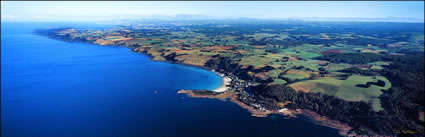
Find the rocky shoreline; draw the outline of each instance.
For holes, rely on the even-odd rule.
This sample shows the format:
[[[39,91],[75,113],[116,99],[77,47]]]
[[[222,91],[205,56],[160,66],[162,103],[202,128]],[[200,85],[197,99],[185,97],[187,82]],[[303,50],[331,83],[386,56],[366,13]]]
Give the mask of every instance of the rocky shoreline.
[[[348,124],[339,122],[320,115],[312,111],[303,109],[291,109],[285,108],[278,110],[261,110],[256,108],[254,104],[247,104],[240,100],[238,93],[232,92],[226,92],[218,93],[213,91],[205,90],[181,90],[176,93],[185,94],[189,96],[189,97],[198,98],[221,99],[219,100],[225,101],[229,100],[250,112],[252,116],[259,117],[266,117],[271,114],[274,114],[286,116],[293,118],[295,118],[299,115],[305,116],[315,121],[319,125],[328,127],[333,128],[338,130],[340,135],[347,137],[353,137],[358,136],[356,133],[351,131],[352,129]]]

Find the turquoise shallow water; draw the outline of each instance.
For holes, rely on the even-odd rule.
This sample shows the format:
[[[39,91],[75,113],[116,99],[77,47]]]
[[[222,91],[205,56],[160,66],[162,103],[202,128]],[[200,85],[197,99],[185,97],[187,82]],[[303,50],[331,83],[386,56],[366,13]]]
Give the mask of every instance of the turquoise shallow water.
[[[230,102],[211,99],[200,99],[192,98],[176,93],[179,89],[213,89],[219,87],[221,83],[220,77],[211,72],[198,68],[191,67],[161,62],[152,61],[146,56],[132,52],[128,48],[114,47],[107,47],[81,43],[70,43],[51,39],[30,33],[35,29],[62,27],[97,28],[107,28],[112,26],[95,24],[77,23],[16,23],[9,22],[1,24],[1,136],[8,136],[321,136],[325,137],[338,136],[336,130],[320,126],[302,118],[296,119],[286,119],[282,116],[274,115],[264,118],[251,117],[249,112]]]

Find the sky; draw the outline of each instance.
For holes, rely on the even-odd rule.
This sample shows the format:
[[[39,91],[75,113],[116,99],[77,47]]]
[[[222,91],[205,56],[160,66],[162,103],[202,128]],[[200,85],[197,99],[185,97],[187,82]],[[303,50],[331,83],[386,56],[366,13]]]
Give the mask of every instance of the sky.
[[[249,1],[184,1],[179,2],[175,1],[128,1],[124,2],[114,1],[92,1],[88,2],[80,1],[59,1],[53,2],[45,1],[41,2],[31,1],[1,1],[1,21],[97,21],[127,19],[135,18],[143,16],[173,16],[182,14],[189,15],[200,15],[212,17],[237,17],[260,18],[266,19],[271,18],[317,17],[325,17],[336,18],[343,17],[356,18],[360,17],[365,18],[406,17],[424,19],[424,1],[384,1],[380,2],[374,1],[319,1],[315,2],[311,1]]]

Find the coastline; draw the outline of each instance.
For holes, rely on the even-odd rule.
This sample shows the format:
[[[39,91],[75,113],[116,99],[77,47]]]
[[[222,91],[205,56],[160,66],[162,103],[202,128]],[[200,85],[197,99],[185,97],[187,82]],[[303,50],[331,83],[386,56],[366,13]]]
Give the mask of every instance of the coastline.
[[[176,93],[181,94],[185,94],[190,97],[195,98],[199,98],[218,99],[224,101],[230,100],[232,102],[238,105],[249,112],[253,117],[266,117],[271,114],[280,115],[285,116],[291,118],[296,118],[300,115],[304,116],[316,122],[316,124],[338,130],[338,132],[341,136],[348,137],[359,136],[355,132],[351,131],[353,129],[347,123],[343,123],[335,120],[330,119],[326,116],[322,116],[312,111],[304,109],[291,109],[285,108],[278,110],[260,110],[255,108],[251,105],[245,103],[238,100],[239,95],[233,92],[218,92],[206,90],[181,90]]]
[[[233,80],[221,73],[217,72],[213,69],[203,66],[189,64],[185,64],[181,62],[176,62],[168,60],[155,60],[151,54],[143,52],[138,51],[134,51],[134,48],[123,45],[102,45],[94,43],[89,42],[75,41],[66,41],[69,42],[74,42],[78,43],[80,42],[92,45],[99,46],[119,47],[128,48],[132,52],[138,53],[149,57],[150,60],[155,61],[163,62],[197,68],[204,69],[208,71],[214,72],[222,78],[222,82],[221,86],[213,90],[185,90],[183,89],[176,92],[180,94],[185,94],[190,97],[197,98],[202,98],[219,99],[225,101],[228,99],[232,102],[239,105],[241,107],[251,113],[251,116],[258,117],[266,117],[270,114],[275,114],[292,117],[296,117],[298,115],[302,115],[306,116],[315,121],[320,125],[336,129],[338,130],[340,135],[345,136],[354,136],[357,134],[353,133],[349,134],[351,127],[344,123],[340,123],[339,121],[335,121],[327,118],[328,117],[321,116],[314,112],[308,110],[296,109],[296,110],[284,108],[279,110],[260,110],[250,105],[238,100],[239,94],[232,92],[225,92],[229,90],[228,84],[229,86]],[[208,94],[200,94],[197,92],[203,92]]]
[[[238,105],[249,112],[251,116],[258,117],[266,117],[270,114],[274,114],[281,115],[293,118],[297,118],[297,115],[302,115],[307,117],[314,121],[318,124],[322,126],[329,127],[338,130],[339,134],[345,137],[358,136],[356,133],[351,131],[352,128],[348,124],[339,122],[320,115],[316,113],[309,110],[301,109],[289,109],[285,108],[280,110],[266,110],[262,111],[257,109],[250,105],[245,103],[238,100],[239,94],[232,92],[225,92],[229,89],[228,85],[230,85],[231,79],[223,74],[218,72],[213,69],[203,66],[194,65],[190,64],[186,64],[179,62],[175,62],[167,60],[154,60],[152,55],[147,53],[134,51],[130,47],[126,47],[132,50],[131,51],[148,56],[152,61],[157,61],[170,63],[175,64],[203,69],[210,71],[218,75],[222,78],[222,82],[221,86],[213,90],[187,90],[183,89],[176,92],[179,94],[185,94],[190,97],[195,98],[199,98],[218,99],[224,101],[229,100],[234,103]],[[214,94],[208,94],[204,95],[197,93],[193,93],[196,91],[206,92],[210,92]]]

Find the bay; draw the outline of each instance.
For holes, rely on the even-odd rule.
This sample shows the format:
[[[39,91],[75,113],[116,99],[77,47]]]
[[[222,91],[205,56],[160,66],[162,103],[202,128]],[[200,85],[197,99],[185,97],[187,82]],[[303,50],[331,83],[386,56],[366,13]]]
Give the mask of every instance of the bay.
[[[321,136],[326,137],[339,136],[337,130],[317,125],[305,118],[287,119],[283,116],[277,115],[272,115],[266,118],[252,117],[249,112],[229,101],[223,101],[215,99],[207,99],[191,98],[176,92],[181,89],[215,89],[221,85],[221,78],[212,72],[198,68],[150,60],[147,56],[132,52],[128,48],[95,45],[82,43],[69,43],[33,34],[33,29],[40,29],[66,27],[101,29],[115,26],[108,25],[85,23],[43,23],[1,22],[1,136],[8,136],[286,136],[290,137],[299,136]]]

